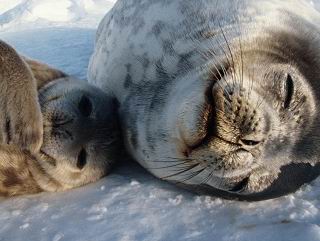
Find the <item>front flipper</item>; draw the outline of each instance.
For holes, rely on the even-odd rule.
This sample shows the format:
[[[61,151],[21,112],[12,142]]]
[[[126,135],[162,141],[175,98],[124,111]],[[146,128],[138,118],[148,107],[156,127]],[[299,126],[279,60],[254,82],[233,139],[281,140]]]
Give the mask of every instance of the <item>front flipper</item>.
[[[0,124],[0,144],[12,144],[18,146],[20,149],[30,151],[31,153],[35,153],[39,151],[43,141],[43,127],[42,116],[38,100],[37,85],[36,81],[29,66],[11,46],[0,40]]]

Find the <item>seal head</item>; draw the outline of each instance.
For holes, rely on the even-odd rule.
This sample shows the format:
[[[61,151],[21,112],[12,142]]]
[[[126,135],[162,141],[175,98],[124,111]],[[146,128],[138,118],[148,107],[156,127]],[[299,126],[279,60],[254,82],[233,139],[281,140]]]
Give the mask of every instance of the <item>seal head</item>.
[[[39,99],[43,116],[44,124],[44,142],[41,148],[40,154],[37,158],[38,163],[50,178],[50,183],[46,182],[46,179],[39,178],[39,184],[44,190],[53,191],[57,189],[65,189],[83,185],[97,180],[109,172],[118,154],[121,140],[120,136],[115,101],[99,89],[90,85],[83,81],[77,80],[71,77],[66,77],[54,81],[48,84],[39,90]]]

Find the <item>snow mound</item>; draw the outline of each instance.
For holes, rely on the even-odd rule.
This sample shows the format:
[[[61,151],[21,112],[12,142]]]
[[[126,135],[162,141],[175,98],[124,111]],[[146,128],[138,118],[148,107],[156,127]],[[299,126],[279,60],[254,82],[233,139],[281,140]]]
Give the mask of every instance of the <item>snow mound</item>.
[[[15,30],[20,29],[39,28],[47,26],[61,26],[65,25],[72,26],[76,24],[85,27],[96,27],[103,15],[112,7],[116,0],[1,0],[0,13],[0,31],[8,31],[13,30],[13,25]]]

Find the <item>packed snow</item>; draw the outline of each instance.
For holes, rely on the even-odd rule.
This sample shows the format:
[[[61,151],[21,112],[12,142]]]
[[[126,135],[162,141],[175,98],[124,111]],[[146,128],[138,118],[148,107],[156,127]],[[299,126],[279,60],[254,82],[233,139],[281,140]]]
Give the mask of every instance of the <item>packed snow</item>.
[[[59,193],[46,193],[9,199],[0,201],[0,241],[110,241],[157,240],[174,241],[183,240],[210,241],[214,240],[237,241],[257,240],[261,241],[294,240],[315,241],[320,239],[320,179],[304,187],[294,194],[272,200],[253,203],[230,201],[192,194],[153,177],[132,161],[122,161],[110,175],[96,183],[70,191]],[[82,79],[86,78],[88,60],[93,50],[95,30],[99,21],[112,5],[114,1],[100,0],[0,0],[0,37],[14,46],[22,53],[55,66]],[[320,7],[320,2],[314,2],[315,7]]]

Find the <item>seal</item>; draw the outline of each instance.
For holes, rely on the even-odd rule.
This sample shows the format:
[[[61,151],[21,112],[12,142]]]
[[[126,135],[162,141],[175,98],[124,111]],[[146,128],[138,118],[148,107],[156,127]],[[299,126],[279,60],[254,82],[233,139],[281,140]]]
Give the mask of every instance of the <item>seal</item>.
[[[10,196],[35,193],[43,191],[61,191],[81,186],[95,181],[106,175],[110,170],[119,154],[121,141],[116,110],[116,105],[113,99],[99,89],[40,62],[19,55],[10,45],[0,41],[0,103],[2,110],[0,118],[0,123],[2,123],[0,149],[0,196]]]
[[[277,1],[232,0],[228,1],[209,0],[131,1],[119,0],[101,22],[97,32],[95,50],[89,63],[88,80],[117,98],[125,143],[129,153],[145,168],[158,177],[197,192],[226,198],[244,200],[258,200],[274,198],[293,192],[319,175],[320,170],[318,153],[320,146],[319,131],[320,119],[318,110],[320,94],[319,76],[320,66],[320,14],[306,1],[293,1],[288,4]]]

